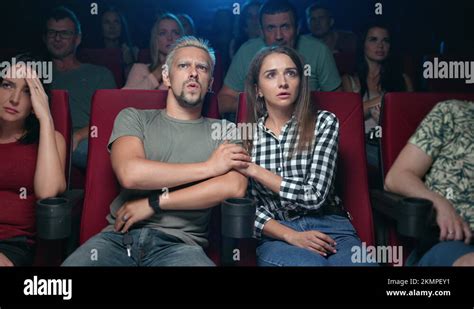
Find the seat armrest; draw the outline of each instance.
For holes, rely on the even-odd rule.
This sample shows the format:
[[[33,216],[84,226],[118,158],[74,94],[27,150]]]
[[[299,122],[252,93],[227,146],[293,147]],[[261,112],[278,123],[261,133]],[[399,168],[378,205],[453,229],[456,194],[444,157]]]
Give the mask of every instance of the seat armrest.
[[[410,198],[382,190],[371,190],[370,194],[373,209],[383,216],[396,221],[397,231],[401,235],[418,239],[424,237],[427,230],[431,226],[433,215],[433,208],[432,203],[430,200],[419,198]]]

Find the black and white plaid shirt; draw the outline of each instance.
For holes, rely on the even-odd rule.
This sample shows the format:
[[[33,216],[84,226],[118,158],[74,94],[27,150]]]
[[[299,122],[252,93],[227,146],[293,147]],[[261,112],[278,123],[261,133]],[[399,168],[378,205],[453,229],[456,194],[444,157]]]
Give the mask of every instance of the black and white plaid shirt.
[[[257,202],[257,209],[255,225],[255,236],[260,239],[264,225],[271,219],[288,221],[296,219],[324,206],[339,206],[340,201],[335,192],[336,163],[337,159],[339,123],[335,115],[327,111],[318,111],[313,143],[309,150],[302,152],[296,152],[288,159],[292,139],[296,131],[296,121],[293,116],[283,128],[279,137],[264,126],[265,116],[259,119],[257,123],[257,130],[254,136],[252,152],[252,161],[264,168],[282,177],[279,195],[251,178],[249,193]]]

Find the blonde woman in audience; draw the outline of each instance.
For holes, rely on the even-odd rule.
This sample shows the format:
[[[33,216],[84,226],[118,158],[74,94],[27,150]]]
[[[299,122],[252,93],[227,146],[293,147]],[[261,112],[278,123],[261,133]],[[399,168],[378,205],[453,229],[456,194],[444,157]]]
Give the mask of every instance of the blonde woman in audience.
[[[138,63],[133,66],[128,76],[126,84],[122,89],[140,89],[151,90],[158,89],[165,90],[168,88],[163,84],[162,75],[162,66],[165,64],[165,60],[173,45],[177,39],[183,36],[184,32],[183,26],[177,17],[169,12],[160,16],[155,23],[152,29],[150,43],[151,63],[149,64]]]

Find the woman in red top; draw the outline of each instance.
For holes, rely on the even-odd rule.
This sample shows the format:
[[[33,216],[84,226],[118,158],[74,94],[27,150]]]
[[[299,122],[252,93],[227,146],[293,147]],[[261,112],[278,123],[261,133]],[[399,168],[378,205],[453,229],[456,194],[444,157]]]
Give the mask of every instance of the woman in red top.
[[[65,190],[66,184],[64,171],[66,147],[63,136],[55,130],[49,107],[48,97],[42,83],[27,61],[35,61],[27,55],[16,56],[16,66],[2,70],[0,77],[0,154],[1,160],[0,169],[0,266],[18,266],[31,264],[33,255],[32,247],[35,228],[35,206],[36,200],[56,196]]]

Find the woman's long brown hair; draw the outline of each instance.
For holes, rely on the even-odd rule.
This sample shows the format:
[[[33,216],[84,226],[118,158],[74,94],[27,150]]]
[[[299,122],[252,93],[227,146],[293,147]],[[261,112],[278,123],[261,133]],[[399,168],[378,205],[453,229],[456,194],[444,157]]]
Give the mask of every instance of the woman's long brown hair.
[[[250,66],[245,83],[245,91],[247,107],[247,117],[246,122],[252,124],[252,128],[256,128],[255,124],[259,118],[265,115],[266,109],[264,98],[259,98],[257,94],[257,88],[259,81],[259,75],[263,62],[268,55],[278,53],[286,55],[293,61],[296,66],[300,81],[298,88],[298,95],[295,101],[294,115],[296,120],[296,129],[298,134],[293,136],[290,154],[290,158],[296,149],[297,153],[309,149],[313,139],[317,114],[317,110],[311,100],[308,78],[304,73],[305,68],[302,60],[298,53],[293,49],[285,46],[273,46],[262,49],[253,59]],[[249,154],[251,154],[253,140],[248,140],[244,142]],[[300,137],[296,146],[297,136]]]

